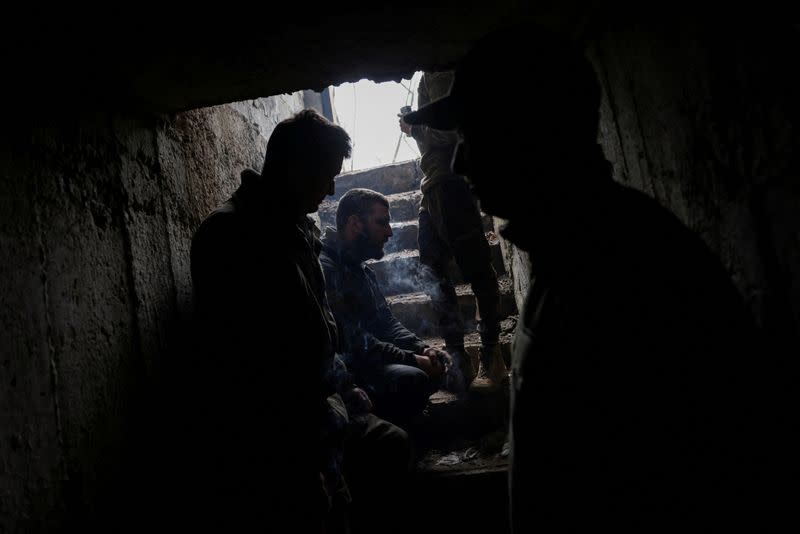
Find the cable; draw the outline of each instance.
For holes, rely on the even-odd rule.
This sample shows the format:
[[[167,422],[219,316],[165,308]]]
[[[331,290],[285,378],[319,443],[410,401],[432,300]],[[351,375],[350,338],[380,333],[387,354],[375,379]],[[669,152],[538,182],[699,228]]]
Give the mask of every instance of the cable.
[[[403,138],[403,139],[408,147],[411,149],[413,155],[415,153],[418,155],[415,157],[421,157],[421,155],[418,150],[411,145],[406,138]]]
[[[351,173],[354,169],[355,151],[356,142],[355,144],[356,122],[356,87],[355,83],[352,84],[353,92],[353,121],[351,139],[353,148],[351,160]]]
[[[413,95],[413,91],[408,87],[404,84],[402,83],[402,79],[400,82],[398,82],[408,93]],[[412,81],[413,79],[413,74],[412,76]],[[411,82],[411,80],[408,81]]]
[[[405,85],[401,80],[399,84],[407,91],[405,105],[413,107],[415,95],[415,92]],[[419,151],[414,150],[405,138],[404,134],[401,130],[400,135],[398,140],[392,161],[392,163],[395,163],[399,150],[402,141],[405,141],[406,145],[412,148],[412,153]],[[413,82],[414,76],[418,73],[414,72],[414,73],[409,81],[409,85],[413,87]],[[409,104],[409,97],[412,100]]]
[[[395,163],[399,150],[402,141],[404,136],[404,134],[401,130],[400,135],[396,147],[392,161],[392,163]]]

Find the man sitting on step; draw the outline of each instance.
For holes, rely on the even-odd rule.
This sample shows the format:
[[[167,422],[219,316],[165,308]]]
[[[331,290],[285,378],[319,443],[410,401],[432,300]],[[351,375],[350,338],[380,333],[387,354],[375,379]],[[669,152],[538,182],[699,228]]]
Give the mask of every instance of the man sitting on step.
[[[336,217],[337,229],[327,228],[320,259],[325,274],[327,295],[340,332],[343,358],[361,386],[367,390],[375,405],[375,412],[385,418],[399,423],[406,422],[425,408],[430,395],[439,388],[447,369],[454,368],[450,365],[451,359],[447,353],[429,346],[401,324],[392,313],[378,284],[373,270],[365,264],[366,259],[382,259],[384,245],[392,235],[388,199],[378,192],[361,188],[348,191],[339,201]]]

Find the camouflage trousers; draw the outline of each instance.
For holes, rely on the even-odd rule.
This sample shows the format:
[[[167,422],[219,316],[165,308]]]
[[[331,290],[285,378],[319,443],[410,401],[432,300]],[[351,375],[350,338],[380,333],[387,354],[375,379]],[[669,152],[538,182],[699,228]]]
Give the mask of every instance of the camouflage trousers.
[[[464,281],[470,284],[476,298],[480,320],[478,327],[483,345],[494,345],[498,341],[500,329],[499,304],[500,299],[496,272],[492,264],[490,248],[484,233],[481,215],[476,202],[465,180],[460,177],[453,177],[430,187],[424,192],[419,215],[420,276],[439,318],[439,330],[448,347],[464,347],[465,324],[459,309],[454,284],[448,272],[449,263],[454,260]]]

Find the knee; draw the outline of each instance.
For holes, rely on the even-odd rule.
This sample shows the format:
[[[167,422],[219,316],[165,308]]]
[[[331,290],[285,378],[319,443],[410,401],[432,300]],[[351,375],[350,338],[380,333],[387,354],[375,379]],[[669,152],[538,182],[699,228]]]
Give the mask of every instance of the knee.
[[[428,375],[420,369],[408,366],[401,375],[397,377],[394,385],[397,394],[400,398],[405,399],[402,403],[409,407],[413,406],[415,411],[419,405],[424,406],[431,392],[431,381]]]
[[[428,374],[418,368],[408,366],[401,375],[398,376],[396,381],[397,389],[403,391],[414,391],[426,389],[428,385],[429,379]]]

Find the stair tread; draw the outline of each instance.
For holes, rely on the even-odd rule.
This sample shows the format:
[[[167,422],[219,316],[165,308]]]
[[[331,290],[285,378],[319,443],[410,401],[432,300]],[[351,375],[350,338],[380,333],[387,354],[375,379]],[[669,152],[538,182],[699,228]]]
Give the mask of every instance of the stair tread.
[[[507,471],[509,464],[508,456],[503,456],[499,453],[488,455],[479,454],[473,458],[467,459],[464,455],[471,451],[467,449],[447,452],[442,452],[437,450],[431,451],[422,458],[417,464],[418,471],[428,474],[443,475],[480,475],[503,472]]]
[[[392,220],[390,224],[393,230],[398,228],[402,228],[412,226],[418,226],[418,220],[414,220],[396,221]]]
[[[415,292],[405,293],[387,296],[386,299],[389,304],[393,304],[401,302],[408,302],[419,301],[424,302],[431,299],[424,291]],[[511,292],[512,284],[512,280],[506,273],[498,277],[498,284],[501,295]],[[457,296],[473,295],[472,289],[470,284],[460,284],[455,286]]]
[[[406,258],[419,257],[419,248],[409,248],[401,250],[387,253],[379,260],[367,260],[367,264],[369,265],[388,262],[401,258]],[[485,232],[485,234],[489,243],[490,247],[499,246],[499,238],[495,232],[491,231],[489,232]]]
[[[429,474],[450,474],[485,473],[489,471],[505,470],[509,462],[507,445],[508,435],[506,429],[501,426],[478,437],[468,438],[452,435],[452,441],[440,443],[438,447],[431,448],[422,455],[417,462],[418,469]]]
[[[418,189],[422,174],[416,159],[406,161],[382,165],[375,167],[342,173],[335,178],[335,189],[333,198],[338,200],[347,190],[358,187],[365,187],[386,194]]]
[[[419,257],[419,249],[405,249],[402,250],[385,254],[382,259],[376,260],[367,260],[367,265],[372,265],[378,263],[387,262],[392,261],[399,258]]]
[[[479,347],[481,344],[480,336],[478,332],[470,332],[465,333],[464,340],[465,347],[469,353],[471,349]],[[499,344],[502,346],[510,345],[513,339],[513,326],[511,331],[507,331],[504,327],[500,335]],[[445,342],[443,338],[439,337],[427,337],[422,339],[423,343],[430,346],[441,348],[445,346]],[[510,320],[514,322],[511,324],[516,324],[516,319],[508,319],[501,321],[501,325]]]
[[[510,345],[514,338],[514,330],[517,324],[518,315],[511,315],[500,321],[500,339],[498,340],[501,346],[506,346]],[[464,346],[467,350],[467,352],[471,352],[481,345],[481,338],[479,332],[468,332],[464,334]],[[445,347],[444,338],[436,336],[422,338],[422,342],[432,347]],[[447,391],[441,391],[434,394],[438,402],[449,399]]]
[[[399,192],[388,195],[385,195],[387,199],[391,202],[392,200],[396,200],[401,198],[410,197],[421,196],[422,195],[421,191],[417,190],[408,190],[410,191]]]

